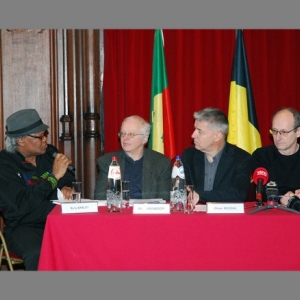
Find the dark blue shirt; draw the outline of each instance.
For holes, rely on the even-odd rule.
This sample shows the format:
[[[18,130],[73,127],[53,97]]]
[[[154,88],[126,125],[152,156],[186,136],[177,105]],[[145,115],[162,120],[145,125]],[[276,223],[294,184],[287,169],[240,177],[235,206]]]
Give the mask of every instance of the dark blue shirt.
[[[125,154],[125,176],[124,180],[129,180],[130,182],[130,199],[142,199],[142,177],[143,161],[143,157],[135,162],[132,158]]]

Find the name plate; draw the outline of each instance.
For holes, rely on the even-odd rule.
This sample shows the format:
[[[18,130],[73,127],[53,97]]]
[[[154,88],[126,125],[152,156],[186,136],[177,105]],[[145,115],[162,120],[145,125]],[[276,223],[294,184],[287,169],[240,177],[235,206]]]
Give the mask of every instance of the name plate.
[[[206,209],[207,213],[244,213],[244,203],[227,203],[211,202],[207,202],[206,205]]]
[[[73,203],[75,202],[69,203],[61,203],[61,212],[64,213],[79,213],[94,212],[98,212],[98,203],[94,201],[92,202],[91,202],[85,201],[87,202]]]
[[[160,204],[154,204],[144,203],[140,204],[134,203],[133,206],[133,214],[170,214],[170,205],[168,204],[164,204],[158,203]]]

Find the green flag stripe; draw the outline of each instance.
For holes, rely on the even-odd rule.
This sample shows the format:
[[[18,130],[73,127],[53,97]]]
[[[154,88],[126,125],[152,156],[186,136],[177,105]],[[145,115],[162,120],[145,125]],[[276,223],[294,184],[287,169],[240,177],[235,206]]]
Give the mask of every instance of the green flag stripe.
[[[164,51],[162,38],[162,34],[160,29],[155,30],[155,42],[154,40],[155,45],[153,57],[153,62],[152,83],[152,98],[153,100],[154,96],[162,92],[168,85],[168,84],[165,61]]]

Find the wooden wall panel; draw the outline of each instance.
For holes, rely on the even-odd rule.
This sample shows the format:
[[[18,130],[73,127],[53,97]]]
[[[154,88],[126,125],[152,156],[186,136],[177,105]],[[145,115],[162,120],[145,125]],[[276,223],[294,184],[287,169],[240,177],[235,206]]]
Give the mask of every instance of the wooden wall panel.
[[[84,193],[82,197],[89,198],[93,198],[97,172],[96,158],[100,155],[99,111],[100,103],[100,51],[99,30],[64,30],[58,33],[59,38],[58,57],[59,64],[58,73],[58,81],[60,85],[58,89],[60,125],[59,140],[60,149],[73,159],[78,180],[83,182]]]
[[[50,134],[48,142],[54,144],[62,152],[71,158],[76,169],[76,176],[83,184],[85,198],[92,198],[97,174],[96,160],[101,151],[99,112],[100,106],[100,46],[100,30],[68,30],[18,29],[10,30],[2,29],[0,36],[0,123],[0,145],[3,149],[5,134],[5,122],[7,117],[17,110],[25,108],[36,108],[44,122],[50,126]]]
[[[83,126],[84,134],[84,178],[91,178],[85,182],[86,188],[92,192],[94,188],[97,171],[96,159],[99,155],[101,146],[100,141],[99,121],[100,117],[99,115],[100,99],[100,55],[99,30],[84,30],[83,33],[82,45],[84,45],[83,52],[83,94],[84,128]]]
[[[2,93],[3,125],[5,125],[5,121],[8,116],[17,110],[25,108],[35,108],[39,113],[44,122],[49,125],[51,124],[51,114],[48,114],[51,110],[50,85],[50,57],[49,53],[50,47],[49,31],[36,29],[28,30],[20,30],[16,29],[12,30],[1,30],[2,50]],[[4,134],[6,126],[2,126],[2,133]]]

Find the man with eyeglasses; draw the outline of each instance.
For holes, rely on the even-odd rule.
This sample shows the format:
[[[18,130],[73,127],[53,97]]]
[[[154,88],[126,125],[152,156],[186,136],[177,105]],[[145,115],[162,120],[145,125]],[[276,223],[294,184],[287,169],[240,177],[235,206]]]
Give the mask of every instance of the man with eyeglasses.
[[[300,115],[298,111],[291,107],[283,107],[275,112],[272,117],[272,125],[270,129],[270,133],[273,138],[273,145],[264,146],[255,150],[252,155],[252,167],[253,171],[260,167],[265,168],[269,174],[269,181],[275,182],[278,188],[279,195],[284,196],[280,198],[281,203],[286,206],[292,208],[288,202],[291,196],[293,196],[296,190],[300,188],[300,156],[299,145],[297,141],[300,135]],[[266,195],[264,192],[263,199],[266,200]]]
[[[106,199],[107,185],[107,177],[110,164],[112,160],[112,156],[117,156],[121,171],[121,179],[130,181],[130,199],[150,199],[161,198],[165,200],[170,200],[171,172],[171,160],[166,156],[160,153],[145,147],[148,141],[150,130],[150,124],[140,117],[135,115],[126,118],[123,120],[120,131],[118,135],[120,139],[122,150],[105,154],[97,159],[98,168],[99,172],[97,178],[94,194],[94,199]]]
[[[51,147],[57,150],[54,146],[47,144],[48,129],[48,125],[43,123],[38,113],[35,109],[24,109],[16,112],[9,116],[6,121],[6,129],[5,148],[0,153],[0,205],[5,221],[4,231],[8,247],[12,252],[18,255],[24,260],[25,270],[37,270],[40,250],[47,215],[53,209],[54,205],[50,200],[57,200],[57,188],[61,189],[63,194],[66,199],[70,199],[71,195],[71,185],[72,181],[76,181],[74,174],[67,169],[68,166],[71,162],[65,154],[59,153],[54,158],[46,153],[47,147]]]

